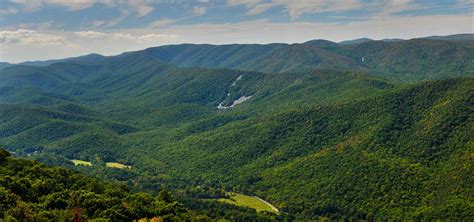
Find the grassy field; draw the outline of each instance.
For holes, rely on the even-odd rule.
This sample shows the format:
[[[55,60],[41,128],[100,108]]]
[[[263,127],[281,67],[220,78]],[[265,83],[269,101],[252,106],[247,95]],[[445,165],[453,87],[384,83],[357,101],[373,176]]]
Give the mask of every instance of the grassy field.
[[[88,166],[92,166],[92,163],[88,161],[73,159],[70,161],[74,163],[73,164],[77,166],[78,165]]]
[[[220,198],[218,201],[236,205],[238,206],[254,208],[257,212],[266,211],[276,213],[278,212],[276,211],[266,204],[258,199],[254,197],[241,194],[237,193],[228,193],[230,194],[230,198]]]
[[[108,167],[114,168],[125,169],[129,169],[132,167],[130,166],[115,162],[107,162],[106,165]]]

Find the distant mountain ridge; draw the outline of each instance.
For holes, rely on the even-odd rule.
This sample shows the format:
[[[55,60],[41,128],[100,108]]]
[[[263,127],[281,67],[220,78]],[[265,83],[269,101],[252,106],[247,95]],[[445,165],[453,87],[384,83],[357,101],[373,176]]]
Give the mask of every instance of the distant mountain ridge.
[[[314,40],[299,44],[269,44],[265,45],[251,44],[234,44],[230,45],[188,44],[161,46],[138,51],[124,53],[120,55],[106,57],[94,54],[60,60],[26,63],[31,65],[40,66],[51,65],[63,63],[83,63],[91,66],[105,63],[127,56],[134,59],[141,58],[164,64],[171,64],[181,67],[224,68],[263,72],[270,74],[288,72],[299,72],[320,69],[355,70],[366,71],[383,78],[399,82],[414,82],[422,80],[441,79],[447,75],[453,77],[458,77],[470,75],[474,69],[474,64],[471,59],[474,55],[474,45],[468,42],[421,39],[414,39],[401,41],[370,41],[357,44],[340,44],[324,40]],[[29,69],[25,67],[21,69]]]
[[[10,63],[5,62],[0,62],[0,69],[10,66],[15,65]]]
[[[55,63],[68,62],[94,62],[94,61],[98,62],[104,59],[106,57],[99,54],[93,53],[91,54],[76,57],[72,57],[61,59],[44,60],[40,61],[27,61],[15,64],[11,63],[4,62],[0,62],[0,69],[5,68],[11,66],[17,65],[36,66],[47,66]]]
[[[0,60],[0,69],[7,66],[16,65],[44,66],[60,62],[77,61],[81,62],[82,61],[86,62],[95,60],[99,61],[105,58],[105,56],[96,53],[92,53],[86,55],[61,59],[57,59],[34,61],[27,61],[19,63],[13,64],[15,63],[1,62]],[[394,42],[405,41],[407,40],[396,38],[392,38],[377,40],[372,39],[368,38],[358,38],[360,39],[347,40],[338,42],[338,43],[327,40],[320,39],[314,40],[309,40],[303,44],[310,44],[314,45],[316,41],[319,42],[321,47],[323,43],[327,45],[333,45],[333,46],[338,44],[347,45],[359,44],[372,41]],[[427,39],[436,40],[455,41],[459,41],[470,42],[474,41],[474,34],[468,33],[463,34],[457,34],[442,36],[433,36],[414,38],[417,39]],[[263,46],[259,44],[234,44],[236,45]],[[272,44],[266,44],[269,45],[289,45],[284,43],[274,43]],[[195,44],[181,44],[182,47],[188,46],[197,45]],[[211,44],[202,44],[199,46],[214,46]],[[122,54],[132,53],[134,52],[126,52]],[[157,48],[156,46],[151,48]]]
[[[164,62],[186,67],[226,68],[271,73],[307,71],[313,69],[367,70],[378,76],[392,80],[406,82],[442,78],[441,75],[461,76],[470,74],[470,70],[474,70],[473,63],[468,59],[474,56],[473,50],[474,46],[469,43],[422,39],[415,39],[402,41],[370,41],[357,44],[344,45],[322,40],[309,41],[302,44],[234,45],[194,45],[190,44],[162,46],[129,53],[143,53]],[[405,75],[402,79],[399,74]],[[435,56],[425,57],[430,54]]]
[[[466,33],[464,34],[457,34],[441,36],[432,36],[413,38],[414,39],[421,39],[440,40],[448,41],[469,42],[474,42],[474,34],[470,33]],[[368,38],[357,38],[359,39],[347,40],[339,42],[339,44],[345,44],[347,45],[365,43],[365,42],[374,41],[393,42],[404,41],[405,39],[396,38],[392,38],[376,40]]]
[[[371,41],[375,41],[373,39],[367,38],[358,38],[360,39],[348,40],[347,40],[339,42],[339,44],[344,44],[349,45],[354,44],[358,44]]]
[[[443,36],[435,36],[423,37],[423,39],[441,40],[448,41],[452,41],[467,42],[474,43],[474,34],[470,33],[465,33],[467,34],[458,34]]]
[[[90,54],[76,57],[73,57],[61,59],[56,59],[41,61],[28,61],[17,64],[19,65],[38,66],[47,66],[55,63],[66,62],[87,62],[100,61],[104,59],[105,57],[99,54],[94,53]]]

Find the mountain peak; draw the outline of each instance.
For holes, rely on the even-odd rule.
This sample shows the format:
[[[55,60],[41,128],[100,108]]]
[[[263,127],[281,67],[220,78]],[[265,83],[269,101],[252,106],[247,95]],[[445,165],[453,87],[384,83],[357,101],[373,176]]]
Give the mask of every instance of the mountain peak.
[[[347,44],[345,45],[357,44],[371,41],[375,41],[373,39],[367,38],[357,38],[359,39],[347,40],[339,42],[339,44]]]
[[[327,40],[321,39],[314,39],[316,40],[312,40],[302,43],[305,44],[317,46],[324,46],[333,45],[337,45],[337,43]]]

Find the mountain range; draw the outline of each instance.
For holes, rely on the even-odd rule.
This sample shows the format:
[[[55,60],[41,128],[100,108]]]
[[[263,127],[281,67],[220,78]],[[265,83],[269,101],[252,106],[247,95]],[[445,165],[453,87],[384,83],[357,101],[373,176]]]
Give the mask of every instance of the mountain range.
[[[465,220],[473,217],[473,159],[474,47],[471,34],[405,40],[395,39],[378,41],[362,39],[337,43],[324,40],[314,40],[298,44],[235,44],[229,45],[189,44],[160,46],[113,56],[89,55],[65,59],[22,63],[17,65],[3,64],[0,70],[0,144],[16,156],[29,158],[51,165],[68,167],[93,177],[101,177],[140,191],[156,194],[166,186],[193,216],[201,214],[213,219],[225,218],[219,208],[246,215],[247,220],[316,220],[321,219],[406,220]],[[258,196],[276,206],[280,214],[249,212],[208,202],[229,192]],[[120,163],[129,168],[113,169],[105,167],[107,163]],[[91,166],[73,165],[72,160],[90,161]]]

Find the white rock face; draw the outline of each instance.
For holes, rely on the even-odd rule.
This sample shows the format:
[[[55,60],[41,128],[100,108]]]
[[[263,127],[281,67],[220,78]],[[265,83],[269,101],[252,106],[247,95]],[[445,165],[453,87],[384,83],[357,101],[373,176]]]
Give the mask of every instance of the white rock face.
[[[234,107],[234,106],[239,104],[251,98],[251,96],[246,96],[244,95],[237,99],[238,100],[233,101],[232,105],[228,106],[223,105],[224,102],[222,102],[216,107],[219,109],[226,109]],[[235,86],[238,81],[242,79],[242,75],[240,75],[231,85],[229,88],[229,92],[231,88]],[[231,92],[227,93],[227,97],[231,95],[230,93]]]
[[[244,102],[252,97],[253,96],[241,96],[241,97],[234,101],[233,101],[232,105],[228,106],[224,106],[222,101],[217,107],[219,109],[224,109],[231,108],[239,104]]]
[[[233,102],[233,104],[229,107],[234,107],[234,106],[244,102],[252,97],[253,96],[241,96],[241,97]]]
[[[241,74],[231,85],[231,87],[235,86],[238,81],[241,80],[242,76]]]
[[[216,107],[219,109],[227,109],[228,107],[223,105],[223,102],[222,102]]]

